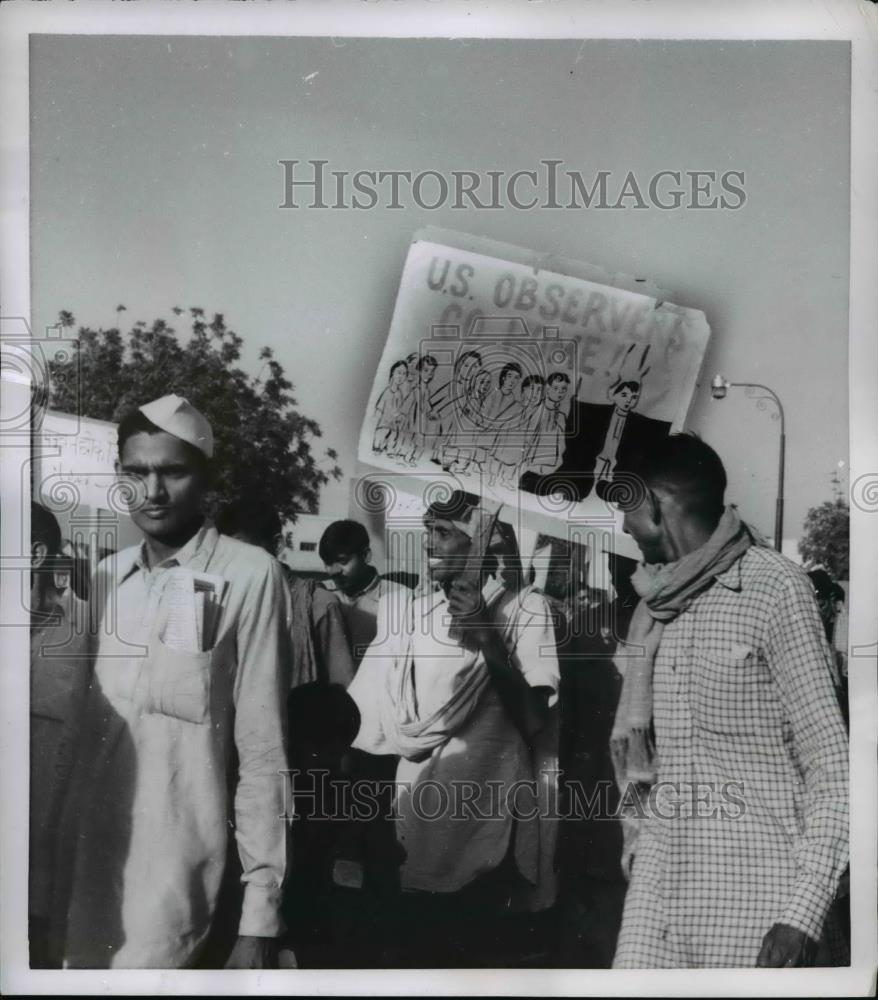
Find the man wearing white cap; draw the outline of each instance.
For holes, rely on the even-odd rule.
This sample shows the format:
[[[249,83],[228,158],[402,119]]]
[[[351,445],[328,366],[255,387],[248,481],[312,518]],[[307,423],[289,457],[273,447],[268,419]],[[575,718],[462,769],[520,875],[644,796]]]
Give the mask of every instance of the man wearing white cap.
[[[225,961],[227,967],[259,968],[276,966],[282,884],[286,865],[283,772],[285,764],[282,704],[288,685],[287,593],[278,563],[260,549],[220,535],[201,513],[214,448],[210,423],[187,400],[171,394],[142,407],[119,423],[117,471],[130,483],[130,516],[143,535],[143,542],[106,559],[98,569],[92,589],[95,671],[83,724],[84,740],[67,823],[73,838],[70,897],[63,948],[66,967],[181,968]],[[231,837],[236,838],[244,888],[236,939],[221,956],[215,950],[220,893]]]

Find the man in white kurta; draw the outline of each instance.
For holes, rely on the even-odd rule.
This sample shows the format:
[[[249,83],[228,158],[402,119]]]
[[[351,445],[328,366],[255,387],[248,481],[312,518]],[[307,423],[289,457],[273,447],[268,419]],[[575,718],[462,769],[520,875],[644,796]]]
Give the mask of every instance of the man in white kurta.
[[[551,810],[557,774],[557,698],[559,671],[551,613],[545,598],[531,587],[510,587],[495,576],[486,581],[482,594],[483,622],[496,639],[498,653],[488,652],[495,665],[489,667],[483,642],[464,642],[455,631],[454,558],[466,553],[474,506],[467,494],[456,493],[448,505],[433,504],[425,521],[428,528],[428,560],[434,581],[443,585],[440,590],[411,597],[399,633],[371,646],[349,691],[361,710],[361,729],[354,746],[373,753],[397,753],[401,757],[397,773],[397,837],[405,852],[400,881],[404,890],[446,894],[458,892],[510,859],[529,887],[517,900],[536,911],[554,903],[553,860],[556,830]],[[529,745],[509,707],[516,700],[543,705],[541,725],[529,734]]]
[[[92,586],[93,620],[99,623],[93,681],[83,722],[84,735],[68,820],[74,835],[71,896],[66,932],[65,963],[68,967],[177,968],[194,965],[214,922],[230,837],[236,837],[244,887],[237,942],[228,964],[256,967],[272,964],[283,925],[279,914],[286,863],[283,772],[285,766],[282,706],[287,683],[287,593],[278,563],[260,549],[225,537],[197,516],[200,481],[191,447],[211,454],[210,425],[184,400],[172,395],[140,409],[149,422],[120,440],[121,469],[141,482],[146,500],[132,512],[145,541],[103,561]],[[219,577],[227,583],[215,632],[195,650],[162,639],[161,624],[168,612],[169,583],[187,571]]]
[[[522,591],[506,590],[490,595],[489,607],[494,625],[501,631],[510,659],[509,668],[518,671],[530,687],[550,690],[548,721],[529,748],[503,705],[495,688],[488,684],[465,722],[424,760],[401,759],[397,773],[397,836],[407,855],[400,873],[404,889],[438,892],[456,891],[504,862],[515,822],[515,866],[533,888],[534,910],[554,903],[553,853],[557,830],[549,815],[557,776],[557,696],[559,673],[551,615],[544,597],[531,588]],[[442,590],[414,600],[414,618],[430,626],[415,629],[412,645],[420,711],[427,715],[449,698],[460,672],[485,670],[484,655],[455,645],[449,636],[448,600]]]

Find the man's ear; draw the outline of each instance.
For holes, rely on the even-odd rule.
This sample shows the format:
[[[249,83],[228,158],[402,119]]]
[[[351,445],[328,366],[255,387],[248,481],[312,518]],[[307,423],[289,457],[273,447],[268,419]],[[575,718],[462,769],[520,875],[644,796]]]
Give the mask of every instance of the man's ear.
[[[364,550],[363,559],[366,564],[371,564],[372,554],[371,547]]]
[[[36,569],[40,567],[47,561],[49,554],[48,546],[45,542],[37,541],[31,545],[31,568]]]

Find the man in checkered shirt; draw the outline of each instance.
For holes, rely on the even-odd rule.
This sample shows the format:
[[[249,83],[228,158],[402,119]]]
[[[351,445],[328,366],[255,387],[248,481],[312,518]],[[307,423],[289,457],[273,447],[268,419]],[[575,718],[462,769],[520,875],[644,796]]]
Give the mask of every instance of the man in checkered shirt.
[[[614,759],[635,840],[626,837],[633,866],[614,963],[615,968],[798,966],[814,964],[830,908],[848,859],[848,758],[846,733],[832,681],[832,661],[810,582],[802,570],[763,543],[724,502],[726,475],[718,455],[693,435],[672,435],[630,469],[623,529],[636,540],[645,560],[633,580],[642,598],[624,649],[629,661],[616,657],[625,678],[613,736]],[[619,500],[619,476],[607,496]]]

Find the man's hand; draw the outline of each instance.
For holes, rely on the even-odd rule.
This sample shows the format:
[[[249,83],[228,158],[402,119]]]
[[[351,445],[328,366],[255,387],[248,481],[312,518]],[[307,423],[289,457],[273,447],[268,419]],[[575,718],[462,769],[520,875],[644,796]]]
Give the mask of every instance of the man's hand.
[[[484,602],[479,583],[465,575],[461,575],[454,579],[450,585],[448,597],[450,613],[457,618],[476,619],[484,609]]]
[[[225,969],[278,969],[279,939],[273,938],[250,936],[239,936],[225,965]]]
[[[448,608],[452,617],[451,636],[470,648],[481,648],[490,641],[492,629],[479,583],[465,575],[461,575],[451,583],[448,594]]]
[[[621,825],[623,836],[623,842],[621,860],[621,868],[625,882],[630,882],[632,876],[635,857],[642,821],[631,815],[622,815],[621,820]]]
[[[763,938],[762,946],[755,965],[762,968],[805,967],[813,965],[818,947],[817,943],[802,931],[782,923],[775,923]]]

